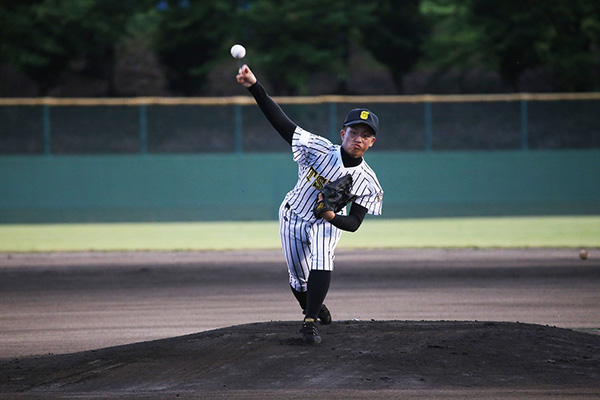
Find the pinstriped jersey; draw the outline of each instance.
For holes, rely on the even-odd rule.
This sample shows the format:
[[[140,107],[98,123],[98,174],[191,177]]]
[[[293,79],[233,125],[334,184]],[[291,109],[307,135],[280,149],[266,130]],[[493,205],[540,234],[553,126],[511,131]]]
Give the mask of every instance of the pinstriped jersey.
[[[340,145],[335,145],[326,139],[297,127],[292,137],[292,151],[294,161],[298,163],[298,180],[295,186],[286,196],[284,200],[297,215],[306,220],[316,219],[312,211],[317,199],[317,195],[325,184],[348,174],[352,175],[353,181],[351,192],[352,201],[366,208],[370,214],[381,215],[383,191],[374,172],[363,159],[359,166],[346,168],[343,163],[341,155]],[[346,215],[345,207],[339,214]]]

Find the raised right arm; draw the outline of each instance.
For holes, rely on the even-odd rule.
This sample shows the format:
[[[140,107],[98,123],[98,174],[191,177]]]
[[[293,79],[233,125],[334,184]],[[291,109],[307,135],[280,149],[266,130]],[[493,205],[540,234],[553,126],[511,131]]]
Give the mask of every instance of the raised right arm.
[[[249,92],[252,94],[263,113],[284,140],[286,140],[291,146],[293,134],[297,126],[283,111],[279,105],[267,94],[265,89],[256,78],[247,65],[241,67],[236,79],[239,83],[248,88]]]

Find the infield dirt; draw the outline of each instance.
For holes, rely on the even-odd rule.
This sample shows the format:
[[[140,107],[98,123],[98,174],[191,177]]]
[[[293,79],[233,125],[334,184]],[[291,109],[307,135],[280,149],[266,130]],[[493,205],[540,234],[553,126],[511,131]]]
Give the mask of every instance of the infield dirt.
[[[324,342],[317,346],[304,345],[300,339],[298,313],[287,289],[279,255],[275,252],[122,254],[77,253],[60,255],[28,254],[2,255],[0,269],[1,320],[0,399],[119,398],[148,399],[192,398],[239,399],[275,398],[279,399],[498,398],[598,399],[600,395],[600,317],[599,313],[600,267],[595,249],[584,262],[573,249],[470,250],[341,251],[328,303],[335,319],[332,325],[319,327]],[[210,315],[225,326],[198,330],[195,319]],[[128,326],[152,332],[155,340],[135,341]],[[179,331],[166,329],[169,313],[176,320],[189,321]],[[57,354],[39,356],[41,348]],[[245,312],[228,314],[237,308]],[[102,335],[88,334],[97,329]],[[71,320],[62,314],[73,313]]]

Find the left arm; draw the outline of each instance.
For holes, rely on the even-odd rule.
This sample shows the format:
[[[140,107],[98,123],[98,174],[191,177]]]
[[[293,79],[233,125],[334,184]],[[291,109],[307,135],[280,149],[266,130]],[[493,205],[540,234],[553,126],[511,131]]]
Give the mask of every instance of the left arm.
[[[349,215],[345,216],[336,214],[332,211],[325,211],[319,215],[336,227],[345,231],[354,232],[359,228],[363,221],[368,209],[356,203],[352,203]]]

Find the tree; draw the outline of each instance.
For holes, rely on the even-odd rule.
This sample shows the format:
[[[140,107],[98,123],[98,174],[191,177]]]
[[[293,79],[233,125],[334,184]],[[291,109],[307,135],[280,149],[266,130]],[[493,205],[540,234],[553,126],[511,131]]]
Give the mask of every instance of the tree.
[[[524,71],[538,67],[545,67],[553,74],[558,90],[583,91],[600,89],[599,73],[600,17],[600,3],[593,0],[577,0],[566,2],[559,0],[524,0],[517,2],[507,2],[499,0],[467,0],[471,12],[470,23],[483,31],[485,40],[481,44],[498,59],[500,73],[517,91],[519,78]]]
[[[305,93],[310,77],[316,72],[326,72],[335,74],[340,84],[339,91],[343,92],[345,83],[349,76],[348,60],[350,43],[360,43],[361,27],[372,22],[373,2],[355,2],[349,3],[343,0],[283,0],[276,2],[269,0],[257,0],[252,2],[244,14],[247,20],[247,37],[256,55],[253,60],[267,75],[275,93],[292,95]]]
[[[402,93],[402,77],[411,70],[422,54],[421,46],[429,31],[426,21],[420,12],[420,6],[421,0],[375,0],[373,12],[373,22],[364,28],[364,46],[377,60],[390,68],[398,91]]]
[[[171,90],[186,95],[193,95],[198,93],[201,89],[209,72],[215,67],[220,58],[220,54],[227,54],[233,38],[239,30],[237,19],[239,5],[234,1],[193,2],[189,1],[162,1],[163,8],[156,45],[159,58],[167,70],[167,77]]]
[[[467,4],[460,0],[421,0],[421,13],[426,22],[425,23],[430,29],[422,44],[422,55],[418,63],[422,67],[440,70],[457,69],[467,69],[481,67],[494,69],[498,67],[494,59],[490,59],[489,53],[481,46],[482,36],[481,30],[476,28],[469,22],[470,10]]]
[[[128,20],[135,12],[149,3],[132,0],[65,0],[61,1],[45,0],[4,0],[3,5],[0,9],[0,63],[6,63],[23,72],[39,84],[42,94],[46,94],[66,70],[72,69],[77,64],[82,73],[103,78],[112,81],[115,45],[126,30]]]

